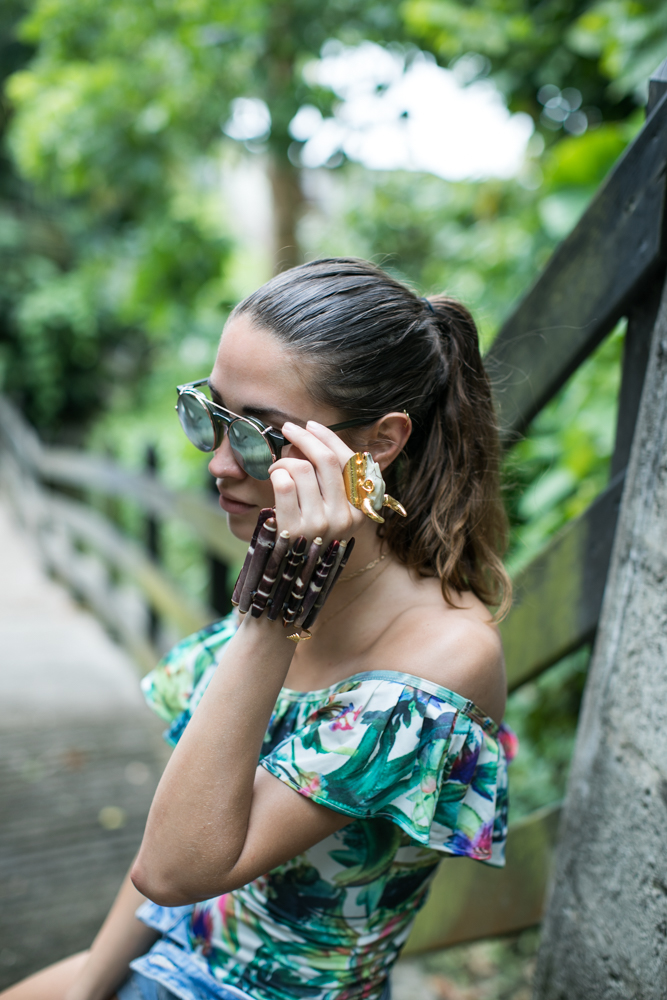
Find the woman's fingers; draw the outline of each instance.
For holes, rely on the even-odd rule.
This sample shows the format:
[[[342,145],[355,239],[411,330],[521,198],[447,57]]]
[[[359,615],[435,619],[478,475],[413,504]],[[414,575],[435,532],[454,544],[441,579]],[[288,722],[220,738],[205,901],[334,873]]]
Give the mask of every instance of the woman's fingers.
[[[337,503],[341,500],[342,478],[342,468],[352,453],[342,441],[326,428],[322,428],[332,437],[339,447],[335,450],[313,431],[321,426],[314,423],[312,431],[287,422],[283,427],[284,434],[312,464],[315,469],[322,494],[327,503]]]
[[[342,469],[354,453],[352,449],[347,446],[336,433],[324,425],[312,420],[308,421],[306,429],[333,452],[338,459]]]
[[[337,435],[321,424],[310,422],[306,428],[287,422],[282,429],[284,434],[304,458],[288,457],[280,459],[271,466],[270,473],[273,482],[275,473],[289,473],[291,485],[279,478],[276,506],[280,530],[284,525],[292,534],[295,509],[294,496],[286,497],[286,503],[280,504],[280,493],[293,490],[301,516],[298,532],[310,538],[320,535],[327,540],[335,538],[348,538],[364,517],[349,504],[344,485],[343,468],[354,453]]]
[[[309,461],[288,458],[280,460],[272,466],[270,477],[274,489],[276,512],[279,530],[288,530],[293,538],[301,534],[311,539],[316,536],[326,534],[328,522],[315,472]]]
[[[292,534],[296,526],[293,519],[295,514],[293,496],[287,496],[288,504],[281,503],[283,491],[288,494],[287,484],[283,484],[282,476],[289,474],[291,486],[297,499],[300,516],[298,532],[310,539],[321,535],[325,540],[347,538],[353,525],[352,509],[348,503],[344,488],[342,475],[339,468],[336,474],[337,482],[334,495],[332,489],[323,491],[313,466],[308,460],[287,458],[280,460],[271,467],[271,481],[276,483],[276,475],[280,476],[274,489],[276,494],[276,508],[280,531],[285,527]]]
[[[292,538],[298,537],[301,520],[301,511],[295,482],[285,469],[275,469],[270,476],[271,482],[273,487],[278,531],[287,530]]]

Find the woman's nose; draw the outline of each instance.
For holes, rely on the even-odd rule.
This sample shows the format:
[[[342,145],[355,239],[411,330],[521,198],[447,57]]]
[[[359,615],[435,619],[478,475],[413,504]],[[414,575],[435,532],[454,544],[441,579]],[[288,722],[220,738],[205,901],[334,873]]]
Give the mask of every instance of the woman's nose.
[[[230,478],[237,479],[243,479],[247,477],[247,473],[242,468],[234,455],[230,445],[228,436],[226,434],[222,442],[213,454],[208,466],[209,473],[216,479]]]

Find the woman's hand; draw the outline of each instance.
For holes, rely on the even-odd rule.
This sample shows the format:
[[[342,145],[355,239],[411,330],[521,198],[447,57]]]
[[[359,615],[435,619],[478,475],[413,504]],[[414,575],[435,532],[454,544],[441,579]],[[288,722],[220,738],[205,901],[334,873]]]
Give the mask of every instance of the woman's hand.
[[[364,515],[350,504],[347,498],[343,477],[344,466],[354,453],[332,430],[311,420],[305,428],[289,422],[283,425],[282,432],[305,458],[286,456],[272,465],[270,474],[275,496],[276,517],[279,531],[288,530],[292,539],[303,534],[309,541],[317,536],[321,537],[325,545],[333,539],[348,539],[363,523]]]

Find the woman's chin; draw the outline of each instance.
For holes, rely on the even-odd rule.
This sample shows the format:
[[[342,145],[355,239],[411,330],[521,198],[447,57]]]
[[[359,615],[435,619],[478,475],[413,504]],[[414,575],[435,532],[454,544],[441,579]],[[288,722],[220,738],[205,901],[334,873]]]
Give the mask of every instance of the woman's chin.
[[[229,530],[238,539],[247,543],[251,541],[257,521],[256,513],[234,514],[227,512],[226,517]]]

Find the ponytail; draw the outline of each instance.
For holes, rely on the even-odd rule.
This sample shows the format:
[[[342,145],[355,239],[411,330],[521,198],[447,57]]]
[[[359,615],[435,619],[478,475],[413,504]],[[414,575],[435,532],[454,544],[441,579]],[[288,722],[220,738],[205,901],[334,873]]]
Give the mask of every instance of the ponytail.
[[[454,299],[441,295],[429,299],[429,325],[434,328],[440,364],[439,383],[430,408],[400,459],[388,472],[394,489],[408,511],[407,523],[394,518],[387,522],[382,533],[390,549],[402,563],[423,575],[438,575],[446,600],[452,592],[470,590],[488,606],[495,606],[497,620],[506,615],[511,603],[511,584],[501,558],[507,543],[507,520],[500,498],[499,472],[500,452],[490,384],[480,356],[476,326],[469,311]]]
[[[346,417],[373,422],[392,410],[408,410],[414,430],[401,455],[384,473],[389,493],[400,498],[408,512],[407,520],[390,513],[378,532],[397,559],[422,576],[438,576],[445,599],[451,604],[455,592],[472,591],[486,605],[495,608],[498,621],[507,613],[511,600],[511,584],[501,561],[507,541],[507,524],[499,489],[499,444],[489,380],[483,368],[475,323],[465,307],[445,295],[423,300],[374,265],[351,257],[314,261],[281,273],[237,306],[235,313],[248,313],[257,324],[272,331],[291,348],[315,362],[313,395],[317,400],[339,409]]]

